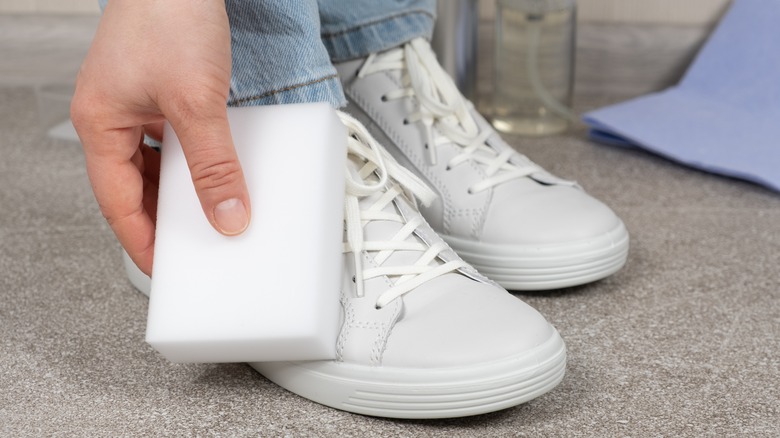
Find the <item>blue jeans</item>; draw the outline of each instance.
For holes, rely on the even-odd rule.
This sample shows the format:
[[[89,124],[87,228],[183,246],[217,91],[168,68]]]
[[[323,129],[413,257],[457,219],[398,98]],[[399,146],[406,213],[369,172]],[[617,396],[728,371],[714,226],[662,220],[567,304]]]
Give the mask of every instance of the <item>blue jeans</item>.
[[[371,53],[392,48],[417,37],[431,37],[435,15],[435,0],[299,0],[289,1],[267,0],[225,0],[231,29],[232,59],[232,77],[228,106],[237,106],[317,102],[328,102],[337,109],[346,103],[333,63],[366,56]],[[99,0],[102,8],[109,0]]]

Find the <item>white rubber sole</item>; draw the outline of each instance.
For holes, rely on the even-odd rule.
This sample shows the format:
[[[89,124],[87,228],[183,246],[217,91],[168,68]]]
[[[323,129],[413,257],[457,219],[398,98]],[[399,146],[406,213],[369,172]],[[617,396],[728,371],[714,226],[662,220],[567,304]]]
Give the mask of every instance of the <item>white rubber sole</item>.
[[[278,385],[305,398],[330,407],[359,414],[392,418],[423,419],[461,417],[487,413],[519,405],[550,391],[563,379],[566,363],[566,351],[564,343],[557,331],[553,330],[553,335],[543,344],[528,352],[499,361],[456,368],[428,369],[413,369],[361,366],[331,361],[250,363],[252,367]]]
[[[151,284],[151,279],[138,268],[126,252],[123,249],[122,254],[124,267],[129,280],[134,287],[140,292],[148,298],[150,296]]]
[[[484,243],[441,234],[442,238],[465,260],[486,276],[495,281],[508,290],[546,290],[581,285],[607,277],[622,268],[627,259],[629,247],[629,234],[621,221],[614,229],[604,235],[580,241],[551,245],[505,245]]]
[[[566,346],[554,327],[548,340],[534,349],[504,360],[458,368],[428,369],[411,369],[361,366],[332,361],[249,363],[252,367],[278,385],[315,402],[341,410],[367,415],[392,418],[426,419],[471,416],[509,408],[531,400],[553,389],[563,379],[566,363]],[[127,255],[123,254],[124,262],[128,277],[133,286],[148,297],[150,292],[150,278],[140,271]]]

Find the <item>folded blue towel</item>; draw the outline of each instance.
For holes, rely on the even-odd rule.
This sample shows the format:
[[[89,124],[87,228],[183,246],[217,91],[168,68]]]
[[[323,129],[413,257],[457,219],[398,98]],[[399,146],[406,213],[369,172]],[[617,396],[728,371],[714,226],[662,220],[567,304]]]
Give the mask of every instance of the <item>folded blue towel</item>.
[[[590,138],[609,144],[638,146],[684,164],[707,171],[747,180],[780,191],[780,0],[735,0],[728,12],[696,58],[681,82],[670,89],[593,111],[584,115],[583,120],[591,127]]]

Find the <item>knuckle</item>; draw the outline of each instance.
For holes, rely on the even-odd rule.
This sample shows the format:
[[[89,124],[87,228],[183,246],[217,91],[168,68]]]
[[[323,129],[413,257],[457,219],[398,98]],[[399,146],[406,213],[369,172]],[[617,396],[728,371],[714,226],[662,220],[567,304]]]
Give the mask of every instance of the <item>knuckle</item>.
[[[133,217],[143,213],[143,208],[140,206],[131,209],[127,211],[118,211],[114,206],[98,201],[98,204],[102,215],[111,228],[114,228],[132,219]]]
[[[242,176],[242,172],[239,163],[235,160],[226,160],[216,161],[211,160],[207,161],[196,161],[190,166],[190,170],[193,182],[198,189],[205,190],[211,190],[231,186],[239,182]]]
[[[77,93],[73,97],[70,108],[70,114],[72,122],[75,126],[82,126],[87,124],[97,116],[94,110],[94,105],[91,105],[89,99],[85,97],[81,94]]]
[[[78,89],[72,98],[70,108],[70,116],[73,124],[77,131],[84,130],[88,131],[99,125],[106,123],[109,112],[106,108],[105,101],[89,91],[80,91]]]
[[[85,125],[91,123],[103,113],[101,106],[102,100],[97,97],[98,92],[96,86],[89,81],[84,79],[83,71],[80,70],[77,77],[76,84],[76,88],[71,100],[70,111],[71,120],[75,126]]]

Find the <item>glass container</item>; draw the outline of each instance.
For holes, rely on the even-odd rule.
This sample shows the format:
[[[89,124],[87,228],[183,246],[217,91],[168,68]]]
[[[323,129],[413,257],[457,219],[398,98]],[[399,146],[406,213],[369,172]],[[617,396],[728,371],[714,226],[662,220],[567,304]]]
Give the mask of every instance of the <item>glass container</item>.
[[[570,109],[573,91],[576,29],[576,0],[497,0],[497,10],[492,124],[500,131],[513,134],[539,136],[563,132],[576,117]]]

